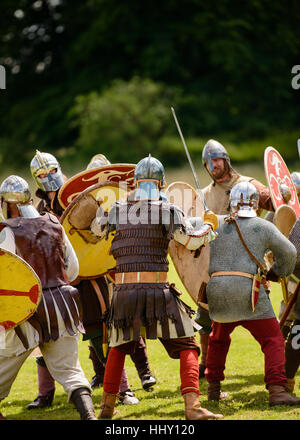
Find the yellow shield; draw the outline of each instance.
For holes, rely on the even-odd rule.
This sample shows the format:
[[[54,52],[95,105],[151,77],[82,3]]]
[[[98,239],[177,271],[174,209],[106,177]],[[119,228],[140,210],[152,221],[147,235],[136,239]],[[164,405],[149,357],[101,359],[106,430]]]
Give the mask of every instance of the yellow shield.
[[[209,244],[205,244],[200,250],[192,251],[188,250],[181,244],[172,239],[169,246],[169,253],[172,259],[175,268],[180,278],[186,289],[195,303],[207,309],[207,305],[201,302],[201,298],[203,283],[207,283],[209,279],[208,271],[209,265],[209,252],[210,254]],[[169,202],[175,204],[184,211],[187,216],[192,217],[203,217],[204,211],[203,201],[201,197],[192,186],[184,182],[174,182],[168,186],[166,192]]]
[[[41,299],[42,293],[42,288],[40,280],[35,272],[23,259],[12,253],[0,248],[0,330],[7,330],[13,328],[29,318],[36,310]]]
[[[85,190],[73,200],[66,209],[61,217],[60,221],[73,247],[79,261],[79,277],[83,279],[91,279],[107,273],[108,271],[113,270],[116,264],[115,259],[109,253],[113,236],[109,234],[108,239],[98,237],[93,234],[90,228],[91,223],[96,216],[96,212],[100,207],[104,213],[108,212],[115,201],[126,198],[128,192],[117,183],[111,182],[103,182],[91,186]]]

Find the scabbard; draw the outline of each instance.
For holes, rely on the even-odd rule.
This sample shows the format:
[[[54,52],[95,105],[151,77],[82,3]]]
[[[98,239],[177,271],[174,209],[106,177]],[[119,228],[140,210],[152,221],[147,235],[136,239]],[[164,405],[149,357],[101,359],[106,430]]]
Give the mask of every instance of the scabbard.
[[[252,312],[254,312],[259,298],[260,287],[262,279],[260,275],[257,273],[253,278],[252,288],[251,297]]]
[[[94,289],[100,304],[102,312],[102,316],[105,313],[106,309],[106,305],[101,291],[96,281],[92,279],[90,281]],[[108,345],[108,342],[107,327],[105,322],[103,321],[102,325],[103,331],[103,342],[102,340],[103,352],[105,358],[107,354]]]

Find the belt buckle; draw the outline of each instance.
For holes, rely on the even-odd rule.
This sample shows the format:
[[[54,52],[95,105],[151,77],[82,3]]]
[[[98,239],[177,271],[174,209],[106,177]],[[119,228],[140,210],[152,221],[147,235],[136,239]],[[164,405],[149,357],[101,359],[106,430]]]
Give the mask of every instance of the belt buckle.
[[[140,283],[140,272],[137,272],[137,282]]]
[[[122,274],[121,281],[122,285],[124,283],[125,275],[124,271]]]
[[[156,282],[159,283],[160,281],[160,272],[156,272]]]

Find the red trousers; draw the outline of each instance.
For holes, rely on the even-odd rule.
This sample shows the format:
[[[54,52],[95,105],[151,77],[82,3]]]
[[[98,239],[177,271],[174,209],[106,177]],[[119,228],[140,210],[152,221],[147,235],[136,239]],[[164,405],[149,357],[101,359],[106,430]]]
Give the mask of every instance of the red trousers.
[[[199,370],[198,361],[199,351],[193,338],[181,338],[165,341],[161,341],[165,346],[169,341],[170,351],[172,346],[174,356],[179,357],[180,361],[181,395],[192,392],[199,394]],[[109,352],[105,368],[103,390],[108,393],[117,394],[119,390],[121,380],[121,376],[125,361],[126,356],[132,347],[131,342],[117,347],[112,347]]]
[[[208,353],[207,354],[205,375],[208,382],[218,382],[224,380],[224,373],[227,354],[229,350],[231,340],[230,335],[236,326],[241,326],[247,329],[258,342],[264,355],[265,361],[265,375],[264,379],[267,389],[269,384],[273,384],[285,386],[287,381],[285,373],[285,369],[284,340],[278,322],[276,318],[239,321],[231,323],[224,323],[212,322],[212,331],[209,337]],[[249,358],[249,362],[254,361]]]

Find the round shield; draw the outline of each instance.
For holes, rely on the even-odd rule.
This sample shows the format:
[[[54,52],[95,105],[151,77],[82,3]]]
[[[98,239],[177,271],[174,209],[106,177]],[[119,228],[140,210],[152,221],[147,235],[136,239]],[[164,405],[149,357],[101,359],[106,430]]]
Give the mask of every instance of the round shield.
[[[110,270],[114,269],[116,263],[114,258],[109,253],[113,236],[111,233],[107,240],[94,235],[90,228],[90,226],[95,217],[98,209],[102,209],[103,213],[107,213],[110,209],[113,203],[118,200],[126,198],[128,192],[118,184],[113,182],[103,182],[91,186],[84,191],[73,200],[66,209],[61,217],[60,221],[73,247],[79,261],[79,277],[83,279],[91,279],[105,274]]]
[[[209,244],[205,244],[201,249],[194,251],[187,250],[183,245],[171,239],[169,246],[169,252],[179,277],[191,297],[197,305],[201,305],[207,309],[207,304],[203,304],[201,300],[201,294],[203,287],[203,283],[207,283],[209,279],[208,271],[209,265],[209,255],[210,251]],[[188,217],[203,217],[204,208],[201,196],[196,191],[192,186],[184,182],[174,182],[168,186],[166,192],[169,202],[174,204],[183,210]]]
[[[273,221],[276,227],[287,237],[288,237],[292,228],[295,223],[296,219],[296,214],[292,207],[288,205],[280,205],[276,210],[274,214],[274,218]]]
[[[135,165],[131,164],[110,164],[102,167],[85,170],[68,179],[60,189],[58,195],[59,203],[64,209],[80,194],[89,187],[95,184],[103,182],[113,182],[118,183],[123,182],[125,188],[126,184],[130,191],[133,187]]]
[[[42,286],[39,278],[30,265],[21,258],[10,252],[0,248],[0,330],[7,330],[15,327],[30,318],[36,310],[42,297]]]
[[[264,164],[266,177],[268,184],[274,208],[276,209],[283,205],[287,205],[291,207],[295,212],[297,218],[300,214],[300,206],[297,195],[296,189],[292,180],[288,169],[283,159],[276,149],[272,147],[267,147],[264,154]],[[287,188],[286,187],[290,190],[289,199],[284,200],[284,196],[285,196],[283,188]]]

